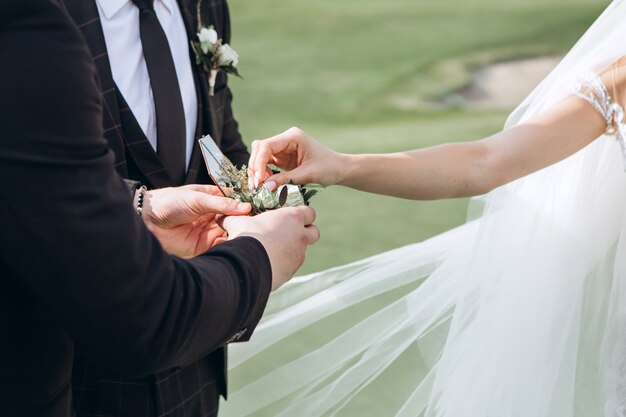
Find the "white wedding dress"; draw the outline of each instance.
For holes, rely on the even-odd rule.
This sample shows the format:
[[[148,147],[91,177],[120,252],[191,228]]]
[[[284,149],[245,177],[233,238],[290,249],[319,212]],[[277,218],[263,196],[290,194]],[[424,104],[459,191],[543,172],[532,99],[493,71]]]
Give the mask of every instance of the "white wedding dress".
[[[250,343],[231,347],[230,364],[233,381],[229,401],[222,406],[221,416],[302,416],[573,417],[626,417],[626,174],[620,143],[623,139],[618,111],[594,74],[626,54],[626,0],[613,2],[551,74],[535,90],[509,118],[507,127],[525,121],[573,93],[585,98],[617,128],[567,159],[472,201],[468,223],[429,240],[295,280],[272,296],[267,312]]]

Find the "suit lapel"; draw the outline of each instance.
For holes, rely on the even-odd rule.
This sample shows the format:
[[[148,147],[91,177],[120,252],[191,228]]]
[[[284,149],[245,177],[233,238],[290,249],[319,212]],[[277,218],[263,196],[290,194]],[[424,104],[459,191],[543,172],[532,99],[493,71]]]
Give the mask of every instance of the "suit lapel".
[[[199,145],[197,141],[194,141],[193,148],[189,164],[185,181],[186,184],[198,183],[198,178],[199,170],[202,169],[204,164]],[[203,88],[200,82],[200,76],[194,69],[194,80],[196,89],[198,104],[198,118],[196,126],[195,138],[198,139],[202,137],[207,130],[204,129],[204,121],[206,118],[204,114],[205,108],[204,104],[202,102],[202,94],[197,93]]]
[[[129,176],[127,158],[132,158],[144,182],[149,186],[156,188],[174,185],[158,156],[141,130],[132,114],[125,103],[113,79],[97,6],[95,0],[64,0],[66,8],[83,33],[95,61],[103,93],[105,109],[104,120],[105,133],[115,154],[118,171],[124,178]],[[189,51],[196,90],[198,107],[198,118],[196,126],[196,139],[208,133],[219,145],[221,138],[217,136],[211,119],[211,101],[208,95],[208,85],[206,73],[202,67],[196,64],[195,56],[190,44]],[[194,0],[177,0],[185,25],[189,41],[195,39],[197,30],[196,4]],[[185,181],[186,184],[198,182],[198,177],[205,169],[199,145],[195,141]],[[203,24],[220,24],[219,16],[211,16],[212,8],[204,8]],[[218,32],[223,28],[217,27]]]
[[[196,126],[196,140],[208,133],[212,135],[214,140],[219,141],[220,138],[215,137],[212,127],[211,118],[211,103],[208,96],[208,85],[206,73],[202,67],[196,64],[196,57],[190,43],[189,50],[190,59],[192,66],[198,106],[198,118]],[[196,5],[195,1],[189,0],[177,0],[186,28],[188,38],[190,41],[195,40],[197,36],[198,22],[196,11]],[[199,173],[206,170],[198,143],[194,140],[194,146],[192,152],[185,182],[187,184],[198,182]],[[215,21],[214,16],[209,16],[209,21],[203,21],[204,25]]]
[[[64,6],[69,14],[81,31],[88,45],[96,66],[103,96],[103,125],[105,134],[116,157],[116,168],[119,174],[126,177],[128,172],[124,150],[125,146],[120,124],[120,118],[115,85],[112,76],[105,42],[95,1],[75,0],[63,0]]]
[[[143,182],[152,188],[161,188],[180,185],[173,182],[168,172],[147,138],[121,93],[116,88],[120,110],[120,117],[126,143],[126,147],[128,154],[134,161],[140,173],[137,177],[141,177]]]
[[[104,122],[105,134],[116,156],[116,163],[124,168],[117,170],[124,178],[129,176],[127,157],[131,157],[139,171],[137,178],[152,188],[159,188],[173,185],[170,177],[136,120],[126,104],[113,79],[104,36],[96,3],[94,0],[64,0],[66,8],[83,33],[95,62],[100,80],[104,99]]]

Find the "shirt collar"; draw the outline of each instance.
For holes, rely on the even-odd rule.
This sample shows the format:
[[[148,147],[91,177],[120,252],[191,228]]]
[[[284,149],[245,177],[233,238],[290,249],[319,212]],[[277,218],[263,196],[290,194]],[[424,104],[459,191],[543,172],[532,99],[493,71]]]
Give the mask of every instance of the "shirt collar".
[[[104,15],[107,20],[111,20],[126,4],[130,3],[130,0],[97,0],[97,2]]]
[[[170,15],[173,13],[173,7],[175,6],[174,3],[177,0],[155,0],[155,2],[160,2],[165,8]]]
[[[130,0],[96,0],[104,15],[107,20],[111,20],[121,9],[131,2]],[[155,0],[155,3],[160,2],[164,6],[168,13],[172,13],[174,5],[173,2],[176,0]]]

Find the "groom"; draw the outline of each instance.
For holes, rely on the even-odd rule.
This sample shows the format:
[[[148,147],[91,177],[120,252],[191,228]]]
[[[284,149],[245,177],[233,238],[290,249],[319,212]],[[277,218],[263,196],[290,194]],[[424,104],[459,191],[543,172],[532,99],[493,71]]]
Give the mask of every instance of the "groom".
[[[155,199],[145,198],[141,218],[133,208],[129,193],[114,169],[114,156],[102,134],[103,108],[94,63],[81,35],[59,6],[59,0],[4,0],[0,2],[0,122],[0,330],[0,414],[4,417],[73,417],[71,375],[74,342],[87,347],[104,370],[135,378],[192,363],[243,331],[247,338],[258,321],[271,286],[276,288],[289,279],[303,260],[306,245],[317,240],[319,233],[313,225],[314,211],[307,207],[286,208],[254,216],[227,217],[223,222],[230,239],[193,259],[185,260],[166,254],[153,234],[144,225]],[[203,240],[192,246],[206,246],[206,226],[214,230],[215,216],[190,223]],[[128,410],[127,395],[133,391],[119,390],[118,407],[125,407],[127,413],[141,417],[143,409]],[[178,387],[180,393],[187,388],[185,379],[173,378],[169,381]],[[186,412],[185,403],[162,415],[175,416]],[[168,236],[181,235],[178,226]],[[208,408],[203,414],[210,415],[215,411]],[[111,415],[107,409],[99,415]],[[185,247],[190,239],[180,241]]]
[[[197,8],[199,3],[202,25],[213,25],[224,42],[230,42],[230,25],[228,8],[224,0],[62,0],[68,12],[84,35],[96,64],[105,106],[104,128],[106,137],[116,156],[116,170],[122,177],[137,181],[151,188],[210,182],[196,139],[209,133],[229,159],[239,166],[247,163],[249,155],[240,135],[231,107],[232,96],[224,72],[218,73],[214,95],[208,95],[207,74],[197,65],[189,41],[195,40],[198,25]],[[208,410],[216,409],[219,395],[226,397],[226,348],[222,347],[191,365],[133,381],[117,380],[108,376],[94,365],[86,352],[76,353],[73,375],[74,403],[79,416],[106,414],[110,416],[154,416],[178,412],[200,417]],[[125,407],[116,407],[123,398]],[[168,80],[159,84],[154,80]],[[235,343],[240,335],[230,340]]]
[[[150,188],[210,182],[197,141],[203,135],[210,134],[228,158],[239,166],[247,164],[249,156],[246,146],[243,142],[231,107],[232,95],[227,83],[227,76],[222,70],[218,73],[214,94],[209,96],[207,73],[197,64],[189,42],[197,39],[197,5],[200,5],[202,25],[213,25],[225,44],[230,41],[229,11],[225,0],[61,0],[83,34],[95,61],[102,90],[105,108],[104,123],[105,135],[116,156],[116,169],[122,177],[138,181]],[[165,83],[156,82],[152,78],[169,81]]]

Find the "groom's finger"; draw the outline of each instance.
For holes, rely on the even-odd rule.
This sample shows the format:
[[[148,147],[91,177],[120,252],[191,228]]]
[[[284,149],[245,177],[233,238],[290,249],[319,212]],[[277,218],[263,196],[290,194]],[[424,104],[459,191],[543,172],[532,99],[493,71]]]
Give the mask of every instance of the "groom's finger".
[[[313,225],[306,226],[306,230],[305,235],[307,239],[308,244],[310,245],[316,243],[320,238],[320,232],[317,226]]]
[[[190,190],[205,193],[211,195],[222,196],[223,194],[218,187],[214,185],[204,184],[191,184],[180,187]]]
[[[289,207],[281,209],[283,210],[290,210],[296,213],[298,217],[305,227],[313,224],[316,218],[316,211],[312,208],[308,206],[297,206],[295,207]]]
[[[243,218],[238,216],[234,216],[222,215],[218,214],[215,219],[216,223],[223,229],[227,231],[227,234],[231,235],[236,234],[244,228],[247,223],[248,225],[249,218]]]
[[[198,214],[213,214],[236,215],[244,215],[250,213],[252,206],[248,203],[238,202],[230,198],[205,194],[196,193],[187,203],[194,212]]]

